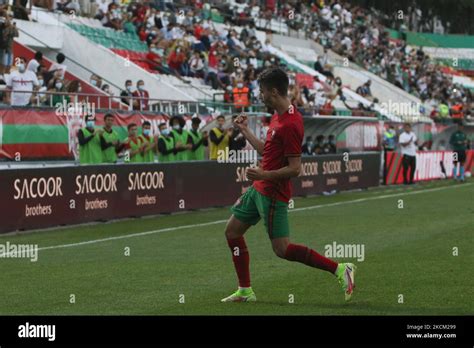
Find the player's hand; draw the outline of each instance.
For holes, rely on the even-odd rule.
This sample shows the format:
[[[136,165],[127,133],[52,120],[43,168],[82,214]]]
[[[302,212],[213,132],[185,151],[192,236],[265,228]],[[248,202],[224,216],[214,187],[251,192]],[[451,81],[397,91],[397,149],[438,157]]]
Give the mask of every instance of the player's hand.
[[[236,128],[242,131],[243,130],[247,128],[248,124],[248,118],[245,114],[241,113],[234,121],[233,123]]]
[[[232,127],[227,129],[228,136],[232,136],[233,132],[233,128]]]
[[[252,168],[248,168],[247,171],[247,178],[252,181],[261,180],[267,179],[266,178],[265,171],[260,167],[256,167]]]

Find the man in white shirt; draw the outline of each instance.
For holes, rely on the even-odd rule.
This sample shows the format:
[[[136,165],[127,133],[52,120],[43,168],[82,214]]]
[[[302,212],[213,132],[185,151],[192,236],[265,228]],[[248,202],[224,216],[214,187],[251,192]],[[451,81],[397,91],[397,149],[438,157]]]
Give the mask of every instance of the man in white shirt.
[[[11,92],[11,106],[24,106],[29,105],[32,94],[34,88],[39,87],[39,83],[36,74],[30,70],[26,70],[26,59],[22,57],[19,57],[17,66],[18,70],[11,73],[7,78],[7,87]]]
[[[66,58],[64,54],[62,53],[58,53],[56,57],[56,63],[53,63],[50,67],[48,71],[53,71],[60,70],[61,72],[61,78],[64,79],[65,73],[67,69],[67,66],[64,64],[62,63],[64,62]]]
[[[36,74],[37,72],[38,74],[38,68],[41,64],[43,56],[41,51],[37,51],[35,54],[34,58],[30,60],[27,66],[27,70],[31,71]]]
[[[399,143],[401,146],[401,152],[403,156],[402,165],[403,163],[403,176],[405,185],[413,184],[414,175],[416,170],[416,160],[417,142],[417,138],[414,132],[412,132],[410,123],[405,123],[404,128],[404,132],[401,133],[399,137]],[[410,168],[410,174],[408,177],[408,171]]]

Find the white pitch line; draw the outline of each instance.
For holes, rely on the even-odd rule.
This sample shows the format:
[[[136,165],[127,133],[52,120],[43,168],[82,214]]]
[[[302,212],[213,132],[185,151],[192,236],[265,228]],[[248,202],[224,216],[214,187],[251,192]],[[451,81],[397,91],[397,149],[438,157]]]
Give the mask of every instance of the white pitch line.
[[[38,251],[43,250],[55,249],[72,247],[97,243],[128,238],[137,237],[171,231],[201,227],[213,225],[227,222],[227,220],[218,220],[210,222],[195,224],[178,226],[143,232],[111,237],[86,241],[82,242],[67,244],[50,246],[37,249]],[[473,183],[453,186],[447,186],[436,188],[422,190],[385,195],[364,198],[347,201],[316,205],[300,208],[290,209],[289,212],[303,211],[308,210],[357,203],[393,197],[405,195],[410,195],[444,190],[446,189],[464,187],[472,185]],[[6,257],[4,253],[1,257]]]

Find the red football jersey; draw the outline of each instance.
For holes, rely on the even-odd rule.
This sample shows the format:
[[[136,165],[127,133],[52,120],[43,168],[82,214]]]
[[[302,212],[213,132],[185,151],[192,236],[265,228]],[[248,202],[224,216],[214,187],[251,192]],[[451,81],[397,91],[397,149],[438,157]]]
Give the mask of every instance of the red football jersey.
[[[288,165],[287,157],[297,156],[301,156],[304,133],[304,129],[302,116],[297,110],[295,105],[282,115],[276,113],[272,116],[266,137],[262,159],[262,167],[264,171],[277,170]],[[291,197],[292,189],[290,178],[276,180],[258,180],[253,183],[253,187],[259,192],[266,196],[288,203]],[[288,112],[292,109],[292,113]]]

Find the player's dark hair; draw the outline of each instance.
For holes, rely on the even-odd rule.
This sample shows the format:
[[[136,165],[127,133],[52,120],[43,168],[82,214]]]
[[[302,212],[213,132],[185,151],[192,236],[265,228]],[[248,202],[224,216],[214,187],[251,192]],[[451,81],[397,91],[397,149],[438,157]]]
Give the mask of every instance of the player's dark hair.
[[[280,68],[270,68],[263,71],[258,77],[259,85],[263,86],[270,90],[274,88],[277,90],[279,95],[283,96],[287,96],[289,81],[288,77],[285,71]]]
[[[106,120],[108,118],[114,118],[114,115],[110,113],[106,113],[104,116],[104,120]]]
[[[158,127],[159,130],[162,126],[166,127],[168,125],[165,123],[160,123]]]
[[[130,123],[127,127],[128,131],[129,130],[133,127],[136,127],[138,125],[134,123]]]
[[[145,126],[151,126],[151,123],[149,121],[145,121],[142,123],[142,127]]]
[[[225,120],[225,117],[222,115],[220,115],[216,117],[216,120],[221,119],[221,118]]]
[[[199,117],[195,117],[191,119],[192,123],[192,124],[196,124],[198,125],[202,122],[200,118]]]

